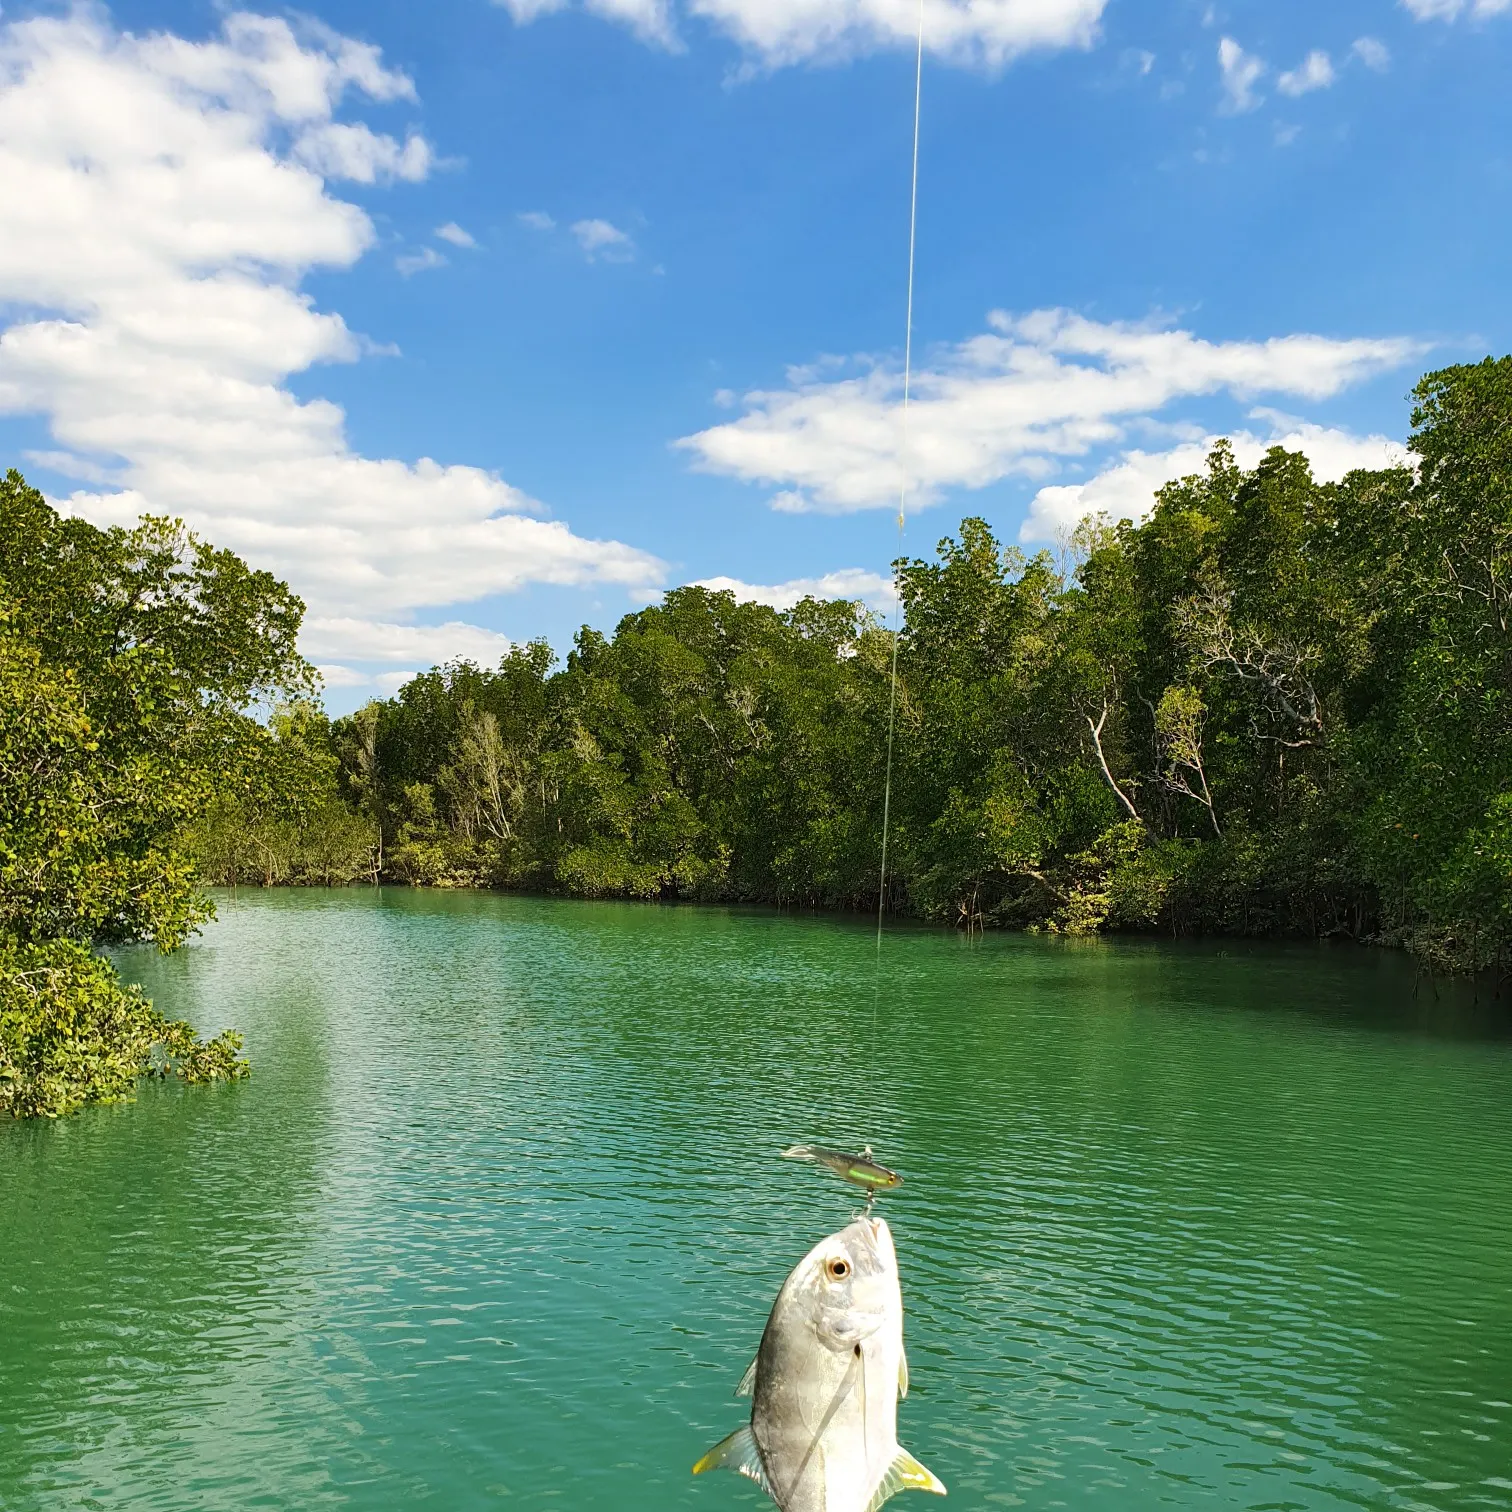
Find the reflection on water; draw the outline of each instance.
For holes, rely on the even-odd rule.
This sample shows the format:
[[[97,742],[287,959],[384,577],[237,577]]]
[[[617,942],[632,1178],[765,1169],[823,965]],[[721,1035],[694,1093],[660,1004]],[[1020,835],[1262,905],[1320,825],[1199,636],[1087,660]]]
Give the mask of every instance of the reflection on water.
[[[853,1193],[775,1155],[795,1139],[871,1145],[908,1183],[883,1199],[903,1265],[913,1383],[899,1435],[970,1506],[1512,1509],[1512,1042],[1503,1005],[1428,983],[1386,953],[892,934],[875,1002],[870,934],[848,923],[747,913],[402,892],[245,894],[182,956],[125,955],[163,1007],[212,1030],[232,1022],[246,1031],[254,1079],[229,1089],[146,1088],[138,1102],[53,1125],[0,1128],[0,1506],[11,1509],[486,1507],[497,1503],[622,1512],[759,1507],[760,1493],[731,1477],[692,1482],[687,1466],[740,1417],[732,1391],[790,1263],[850,1211]]]

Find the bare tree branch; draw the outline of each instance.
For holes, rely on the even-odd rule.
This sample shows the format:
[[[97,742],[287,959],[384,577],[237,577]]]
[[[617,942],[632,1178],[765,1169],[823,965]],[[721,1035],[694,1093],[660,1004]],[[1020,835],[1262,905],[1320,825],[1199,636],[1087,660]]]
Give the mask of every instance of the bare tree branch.
[[[1224,671],[1256,695],[1260,710],[1284,733],[1262,730],[1258,720],[1252,721],[1252,730],[1258,739],[1271,740],[1292,749],[1313,745],[1325,728],[1321,702],[1310,674],[1319,657],[1315,651],[1284,638],[1263,639],[1251,626],[1236,628],[1232,620],[1232,596],[1224,587],[1212,587],[1178,607],[1178,623],[1204,671]]]
[[[1083,713],[1090,731],[1097,758],[1103,774],[1113,792],[1131,818],[1139,820],[1140,816],[1133,803],[1115,779],[1107,761],[1101,736],[1110,712],[1111,704],[1110,698],[1105,694],[1099,715],[1095,722],[1089,714]]]

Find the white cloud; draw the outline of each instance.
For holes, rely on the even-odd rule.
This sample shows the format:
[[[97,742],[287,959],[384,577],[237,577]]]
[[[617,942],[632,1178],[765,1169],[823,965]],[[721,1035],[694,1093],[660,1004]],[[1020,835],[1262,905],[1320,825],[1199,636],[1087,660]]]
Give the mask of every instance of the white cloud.
[[[1142,519],[1153,507],[1155,491],[1169,481],[1205,471],[1207,457],[1218,436],[1208,435],[1163,452],[1126,451],[1121,458],[1084,484],[1045,486],[1035,497],[1020,532],[1021,542],[1033,544],[1062,540],[1087,514],[1104,514],[1113,519]],[[1250,417],[1277,422],[1266,439],[1244,430],[1230,436],[1237,462],[1248,469],[1256,465],[1269,447],[1277,445],[1306,454],[1319,481],[1336,481],[1353,469],[1380,469],[1401,464],[1408,456],[1404,446],[1381,435],[1362,437],[1344,430],[1319,427],[1261,410]]]
[[[434,248],[427,246],[412,254],[403,254],[396,258],[395,265],[401,275],[408,277],[418,272],[433,270],[447,265],[447,258]]]
[[[492,665],[511,650],[512,641],[502,634],[458,621],[431,626],[403,625],[346,617],[311,616],[304,624],[301,645],[307,655],[318,660],[328,658],[345,662],[420,662],[432,666],[459,658]]]
[[[0,23],[0,180],[7,188],[6,234],[0,238],[0,298],[14,322],[0,333],[0,412],[44,414],[54,439],[52,464],[93,484],[61,504],[101,523],[129,523],[144,510],[181,515],[196,531],[290,580],[318,617],[406,618],[417,608],[466,602],[534,582],[639,584],[661,580],[660,563],[622,543],[581,539],[500,478],[475,467],[361,457],[347,445],[343,410],[326,400],[296,398],[286,380],[319,362],[356,360],[363,348],[338,314],[319,311],[298,284],[310,270],[347,268],[376,240],[365,211],[329,193],[322,171],[419,171],[416,149],[352,147],[370,137],[331,134],[337,108],[353,90],[384,101],[414,98],[409,79],[384,67],[376,50],[314,25],[234,13],[208,41],[115,32],[97,9],[80,8],[65,16]]]
[[[817,578],[800,578],[773,585],[755,585],[725,575],[702,580],[694,585],[717,591],[730,591],[739,601],[765,604],[779,610],[791,609],[805,597],[860,600],[876,610],[890,610],[896,602],[894,581],[875,572],[858,568],[849,568],[829,573]]]
[[[911,0],[681,0],[682,19],[697,18],[736,42],[756,65],[769,68],[811,61],[832,62],[886,49],[912,49],[917,34],[918,11]],[[948,62],[996,68],[1029,51],[1093,45],[1107,0],[924,0],[925,48]],[[669,0],[584,0],[586,9],[628,25],[646,40],[675,47],[678,19]],[[499,0],[521,24],[566,8],[569,0]]]
[[[1377,39],[1367,36],[1362,36],[1353,43],[1351,51],[1366,67],[1376,72],[1384,72],[1389,69],[1391,58],[1390,52],[1386,45]]]
[[[688,0],[691,12],[713,22],[767,66],[843,58],[887,48],[912,48],[917,34],[918,14],[916,6],[896,0]],[[1030,50],[1091,46],[1107,0],[925,0],[924,18],[925,48],[947,61],[997,67]]]
[[[371,698],[392,696],[405,684],[428,668],[420,667],[374,672],[342,664],[319,663],[317,667],[326,690],[365,690]],[[350,699],[342,701],[350,706]]]
[[[372,686],[371,674],[345,665],[320,663],[317,668],[326,689],[347,689]]]
[[[539,231],[549,231],[555,229],[556,223],[553,217],[542,211],[521,212],[517,217],[520,223],[531,229]]]
[[[670,0],[584,0],[584,8],[590,12],[627,26],[645,41],[671,49],[679,47]],[[544,15],[560,12],[568,8],[570,0],[495,0],[520,24],[526,24]]]
[[[604,219],[584,219],[574,223],[571,228],[588,261],[628,261],[635,256],[635,244],[630,235]]]
[[[397,179],[418,183],[428,175],[434,159],[429,143],[419,134],[411,134],[402,146],[392,137],[375,133],[362,124],[324,121],[301,132],[294,143],[294,157],[325,179],[343,179],[367,184]]]
[[[519,24],[527,24],[542,16],[559,12],[567,7],[569,0],[495,0],[496,4],[509,11],[514,20]]]
[[[1319,399],[1403,363],[1422,349],[1406,339],[1335,339],[1302,333],[1262,341],[1207,342],[1184,330],[1092,321],[1059,309],[1016,317],[995,311],[988,331],[950,348],[914,376],[907,460],[911,509],[930,503],[951,487],[979,488],[1011,475],[1048,479],[1063,461],[1120,445],[1131,423],[1158,414],[1175,401],[1220,393],[1246,398],[1266,393]],[[773,506],[788,512],[845,512],[896,505],[904,476],[901,464],[901,374],[873,363],[850,373],[825,365],[818,371],[794,370],[785,390],[747,394],[743,416],[680,440],[700,469],[781,488]]]
[[[816,504],[811,497],[800,489],[781,490],[769,500],[769,505],[775,512],[787,514],[802,514],[824,512],[821,506]]]
[[[115,473],[111,468],[76,456],[64,450],[26,450],[22,455],[26,461],[76,480],[108,485],[114,483]]]
[[[475,238],[456,222],[449,222],[435,229],[434,235],[459,248],[476,248],[478,244]]]
[[[670,0],[586,0],[588,9],[610,20],[624,24],[645,41],[675,50],[680,46],[673,23]]]
[[[1336,80],[1336,74],[1328,53],[1322,50],[1312,50],[1296,69],[1282,73],[1277,81],[1277,86],[1282,93],[1292,97],[1298,97],[1313,91],[1330,87]]]
[[[1463,13],[1477,19],[1482,19],[1501,14],[1512,8],[1512,0],[1402,0],[1403,5],[1418,21],[1439,20],[1453,22]]]
[[[1241,114],[1257,108],[1261,101],[1254,87],[1267,71],[1264,62],[1254,55],[1246,53],[1240,45],[1231,38],[1225,36],[1219,43],[1218,58],[1224,93],[1224,108],[1228,113]]]

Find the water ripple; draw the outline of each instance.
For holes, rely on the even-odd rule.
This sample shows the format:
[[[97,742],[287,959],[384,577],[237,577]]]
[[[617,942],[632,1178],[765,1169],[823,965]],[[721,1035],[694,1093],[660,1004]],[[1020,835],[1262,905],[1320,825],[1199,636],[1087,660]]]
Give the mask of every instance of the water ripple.
[[[741,1482],[691,1482],[686,1466],[740,1419],[732,1391],[787,1266],[852,1209],[846,1190],[774,1155],[795,1138],[872,1144],[908,1181],[886,1200],[904,1270],[914,1391],[902,1409],[903,1437],[968,1507],[1339,1509],[1512,1510],[1512,1042],[1496,1008],[1449,989],[1417,994],[1403,962],[1379,953],[959,937],[905,928],[888,938],[880,994],[865,928],[767,913],[577,904],[473,895],[303,892],[226,899],[221,922],[180,957],[123,956],[169,1012],[245,1029],[257,1073],[237,1088],[148,1087],[135,1105],[0,1134],[0,1507],[388,1509],[412,1499],[455,1508],[514,1504],[623,1512],[760,1505]]]

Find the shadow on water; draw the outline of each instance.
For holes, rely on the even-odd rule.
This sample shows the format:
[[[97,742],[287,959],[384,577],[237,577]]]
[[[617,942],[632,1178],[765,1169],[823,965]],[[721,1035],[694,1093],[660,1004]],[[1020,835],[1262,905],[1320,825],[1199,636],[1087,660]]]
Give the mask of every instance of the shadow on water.
[[[1512,1509],[1512,1043],[1502,1005],[1456,982],[1427,993],[1402,957],[1354,948],[962,936],[908,925],[888,930],[879,994],[869,922],[728,910],[394,891],[240,895],[181,957],[125,956],[167,1011],[246,1030],[254,1079],[207,1095],[152,1088],[135,1106],[0,1136],[0,1230],[26,1239],[0,1250],[0,1327],[27,1347],[0,1353],[0,1505],[392,1507],[400,1497],[457,1507],[517,1503],[631,1511],[761,1504],[739,1481],[689,1481],[690,1461],[740,1420],[732,1392],[787,1266],[853,1207],[848,1190],[774,1154],[796,1138],[872,1144],[907,1180],[884,1200],[903,1263],[915,1389],[902,1410],[903,1440],[950,1485],[954,1505],[1298,1508]]]

